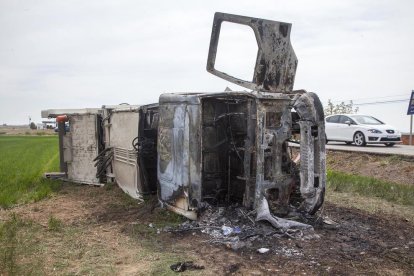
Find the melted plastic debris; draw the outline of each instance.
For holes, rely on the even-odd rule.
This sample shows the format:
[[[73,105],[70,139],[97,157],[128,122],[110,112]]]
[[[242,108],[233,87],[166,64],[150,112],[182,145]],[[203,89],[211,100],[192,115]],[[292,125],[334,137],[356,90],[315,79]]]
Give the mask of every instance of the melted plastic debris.
[[[266,253],[270,251],[270,249],[266,248],[259,248],[257,251],[262,254]]]
[[[165,226],[164,231],[171,232],[199,231],[209,236],[206,242],[214,244],[222,244],[231,249],[236,250],[247,247],[255,250],[262,247],[267,248],[271,248],[273,243],[272,239],[284,238],[306,240],[320,238],[314,231],[312,227],[304,229],[296,229],[276,228],[266,221],[261,221],[257,222],[253,219],[256,215],[255,211],[249,211],[244,207],[233,205],[228,207],[217,207],[207,206],[203,213],[199,217],[199,221],[187,221],[174,228]],[[289,254],[289,252],[282,252],[280,248],[278,250],[270,249],[272,252]]]

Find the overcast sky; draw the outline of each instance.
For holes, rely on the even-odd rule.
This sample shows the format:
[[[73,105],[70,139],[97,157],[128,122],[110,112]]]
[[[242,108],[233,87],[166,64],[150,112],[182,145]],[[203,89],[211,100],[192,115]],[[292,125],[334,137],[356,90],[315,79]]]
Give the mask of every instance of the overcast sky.
[[[212,23],[214,12],[219,11],[292,23],[291,41],[299,61],[294,89],[304,89],[316,92],[324,103],[329,99],[333,101],[350,100],[360,103],[401,99],[408,99],[414,86],[414,1],[382,1],[376,0],[356,1],[179,1],[40,1],[0,0],[0,123],[17,124],[27,123],[30,115],[35,122],[40,122],[41,109],[95,107],[117,103],[144,104],[156,102],[160,94],[166,92],[223,91],[227,85],[234,90],[244,89],[207,73],[205,69]],[[219,45],[218,65],[235,75],[252,77],[255,54],[255,45],[252,31],[246,28],[233,28],[230,23],[223,31],[223,39]],[[371,114],[405,131],[409,131],[409,118],[406,114],[407,102],[360,106],[360,113]]]

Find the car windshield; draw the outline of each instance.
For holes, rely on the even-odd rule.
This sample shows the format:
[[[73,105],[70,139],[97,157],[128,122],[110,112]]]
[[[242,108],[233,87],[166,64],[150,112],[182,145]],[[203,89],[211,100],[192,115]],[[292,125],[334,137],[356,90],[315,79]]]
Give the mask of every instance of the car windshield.
[[[351,117],[360,124],[373,125],[380,125],[384,124],[384,123],[377,119],[371,116],[357,115],[355,115]]]

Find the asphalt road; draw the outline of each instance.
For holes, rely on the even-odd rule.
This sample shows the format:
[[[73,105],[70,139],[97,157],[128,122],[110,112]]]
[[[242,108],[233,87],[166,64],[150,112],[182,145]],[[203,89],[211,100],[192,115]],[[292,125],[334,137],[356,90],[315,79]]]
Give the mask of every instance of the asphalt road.
[[[382,154],[399,155],[414,156],[414,146],[402,145],[396,145],[393,147],[386,147],[383,145],[368,145],[364,147],[358,147],[354,145],[346,145],[345,143],[337,142],[329,142],[326,146],[326,148],[331,150],[348,151],[364,152]]]

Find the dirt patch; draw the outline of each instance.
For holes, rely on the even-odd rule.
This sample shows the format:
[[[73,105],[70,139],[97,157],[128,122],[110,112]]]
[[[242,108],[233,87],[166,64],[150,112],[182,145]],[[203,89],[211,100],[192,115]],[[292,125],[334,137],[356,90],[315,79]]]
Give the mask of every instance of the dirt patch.
[[[339,224],[320,227],[315,229],[320,239],[293,239],[285,237],[253,242],[251,247],[235,250],[222,245],[215,245],[208,242],[209,236],[198,231],[175,233],[158,231],[167,225],[181,223],[183,219],[174,214],[156,206],[157,201],[154,197],[146,204],[137,204],[116,187],[104,188],[65,185],[61,192],[54,197],[36,203],[0,211],[0,221],[7,221],[12,212],[38,226],[30,230],[37,249],[28,255],[23,252],[19,260],[32,264],[37,258],[41,258],[41,272],[47,274],[104,274],[130,275],[167,274],[176,275],[169,269],[170,265],[180,261],[192,261],[196,264],[206,266],[202,271],[187,271],[182,275],[217,275],[234,274],[238,275],[289,274],[378,274],[383,275],[410,274],[414,268],[414,225],[404,218],[388,216],[380,213],[374,214],[352,208],[348,208],[328,203],[324,206],[324,214]],[[51,216],[63,221],[62,231],[52,232],[47,225]],[[260,255],[256,250],[260,247],[270,248],[269,252]]]
[[[341,172],[366,176],[397,183],[404,184],[414,185],[414,160],[394,155],[387,156],[385,155],[376,155],[365,153],[333,151],[328,151],[327,156],[327,165],[328,169]]]
[[[10,210],[0,210],[0,219],[6,220],[8,214],[12,211],[18,214],[27,220],[34,221],[43,226],[47,226],[49,219],[52,215],[63,222],[68,225],[75,224],[83,220],[96,210],[103,208],[95,203],[94,196],[99,196],[98,201],[102,202],[107,196],[107,200],[110,200],[109,195],[101,192],[99,187],[88,187],[87,192],[86,193],[85,186],[78,186],[74,183],[73,186],[67,186],[59,193],[48,199],[33,204],[21,205]],[[73,196],[75,194],[78,196]]]

